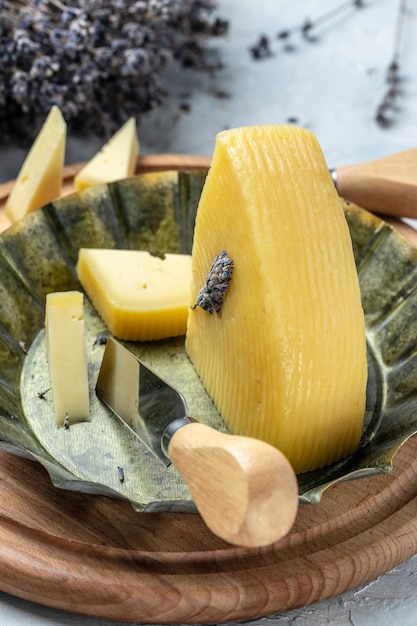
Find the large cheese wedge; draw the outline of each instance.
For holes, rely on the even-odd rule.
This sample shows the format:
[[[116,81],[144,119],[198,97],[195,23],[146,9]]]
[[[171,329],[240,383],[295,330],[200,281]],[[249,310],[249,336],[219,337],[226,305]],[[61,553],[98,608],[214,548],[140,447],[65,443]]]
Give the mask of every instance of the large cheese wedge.
[[[110,182],[126,178],[134,174],[139,145],[137,135],[135,118],[131,117],[120,129],[101,149],[80,171],[74,178],[74,185],[77,190],[97,184]]]
[[[298,474],[335,461],[354,451],[360,440],[365,410],[367,372],[365,322],[350,235],[341,205],[318,142],[310,132],[291,126],[272,125],[231,130],[218,134],[211,166],[199,203],[192,254],[193,272],[192,296],[194,304],[202,287],[201,305],[190,310],[185,349],[231,432],[262,438],[279,448],[289,459]],[[223,249],[234,264],[232,278],[225,264],[225,272],[211,273],[211,287],[203,289],[213,260]],[[210,307],[210,295],[217,304],[223,302],[218,314]]]
[[[168,254],[162,259],[144,251],[109,249],[92,249],[82,248],[79,252],[77,271],[81,283],[91,301],[113,335],[120,339],[132,341],[149,341],[185,334],[190,302],[191,264],[191,255]]]
[[[89,395],[88,370],[84,332],[83,301],[83,293],[76,291],[56,292],[48,294],[46,298],[46,315],[45,319],[46,333],[46,346],[55,414],[58,426],[68,426],[89,419]]]
[[[53,106],[46,120],[28,154],[20,170],[5,206],[5,210],[8,217],[13,223],[35,209],[56,199],[60,196],[63,176],[66,142],[66,124],[58,107]]]

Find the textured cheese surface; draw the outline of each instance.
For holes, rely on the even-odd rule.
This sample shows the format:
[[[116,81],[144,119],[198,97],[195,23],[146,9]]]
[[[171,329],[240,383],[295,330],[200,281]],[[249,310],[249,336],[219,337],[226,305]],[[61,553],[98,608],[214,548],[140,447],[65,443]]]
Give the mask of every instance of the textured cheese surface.
[[[191,267],[191,255],[166,254],[164,259],[153,256],[148,252],[144,251],[109,249],[92,249],[82,248],[79,252],[77,270],[80,282],[112,334],[120,339],[136,341],[147,341],[185,334],[190,302]]]
[[[12,222],[16,221],[32,211],[58,198],[61,193],[66,142],[66,124],[58,107],[53,106],[46,120],[28,154],[20,170],[5,207],[6,214]]]
[[[46,345],[55,414],[58,426],[63,426],[68,416],[69,425],[89,419],[89,398],[88,369],[84,333],[83,306],[83,293],[76,291],[49,293],[46,298]]]
[[[224,249],[234,261],[234,271],[220,315],[210,314],[198,307],[190,311],[186,341],[187,352],[231,432],[262,438],[281,449],[299,473],[336,461],[354,451],[360,440],[365,409],[367,374],[365,326],[358,280],[349,231],[339,199],[317,140],[310,132],[289,125],[242,128],[218,134],[211,166],[198,208],[192,256],[193,264],[192,299],[194,303],[215,256]]]
[[[94,185],[109,182],[126,178],[134,174],[139,147],[136,128],[136,122],[134,118],[130,118],[121,128],[79,172],[74,179],[74,185],[77,190]]]

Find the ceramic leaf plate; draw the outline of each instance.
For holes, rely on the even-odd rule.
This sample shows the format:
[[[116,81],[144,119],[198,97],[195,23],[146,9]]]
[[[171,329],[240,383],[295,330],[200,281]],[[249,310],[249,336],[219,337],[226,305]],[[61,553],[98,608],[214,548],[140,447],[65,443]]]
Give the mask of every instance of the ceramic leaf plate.
[[[128,499],[136,510],[190,511],[195,508],[186,486],[173,466],[166,468],[95,398],[94,387],[104,348],[99,338],[108,331],[86,298],[85,321],[91,395],[91,420],[66,429],[57,428],[53,411],[44,339],[44,308],[46,293],[80,288],[75,268],[79,247],[134,248],[147,249],[154,254],[169,252],[190,253],[197,205],[206,172],[167,172],[141,174],[124,181],[96,187],[72,194],[34,212],[0,236],[0,448],[35,459],[46,468],[54,485],[61,488]],[[366,417],[361,444],[355,454],[323,469],[299,476],[300,500],[307,502],[318,502],[326,488],[338,481],[391,471],[394,456],[401,444],[417,431],[417,351],[417,251],[386,223],[355,206],[345,204],[344,208],[351,233],[360,281],[367,328],[369,373]],[[183,337],[166,341],[129,344],[129,348],[147,364],[185,395],[191,416],[225,431],[223,423],[185,354]]]

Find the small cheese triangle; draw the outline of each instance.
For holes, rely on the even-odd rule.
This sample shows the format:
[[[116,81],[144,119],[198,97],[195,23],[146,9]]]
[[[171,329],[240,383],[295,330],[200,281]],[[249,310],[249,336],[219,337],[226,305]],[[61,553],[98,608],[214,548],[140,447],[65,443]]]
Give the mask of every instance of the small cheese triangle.
[[[128,341],[151,341],[185,334],[190,302],[191,265],[191,255],[166,253],[164,259],[152,255],[148,252],[139,250],[80,248],[77,266],[77,274],[85,291],[112,334],[120,339]]]
[[[74,186],[78,190],[97,184],[105,183],[126,178],[133,175],[135,170],[136,160],[139,150],[139,144],[137,135],[135,118],[131,117],[101,149],[80,171],[76,176],[74,180]]]
[[[53,105],[21,168],[4,209],[9,219],[14,222],[43,205],[59,197],[61,192],[66,142],[66,124],[58,107]]]

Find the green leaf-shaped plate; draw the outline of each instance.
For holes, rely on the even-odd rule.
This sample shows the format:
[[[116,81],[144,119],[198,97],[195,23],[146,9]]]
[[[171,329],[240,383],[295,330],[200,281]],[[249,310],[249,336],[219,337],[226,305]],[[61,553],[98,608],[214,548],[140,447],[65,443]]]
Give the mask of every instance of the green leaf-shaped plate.
[[[75,265],[80,247],[132,248],[147,249],[156,254],[167,252],[190,253],[197,205],[206,171],[182,172],[171,171],[139,175],[127,180],[74,193],[36,211],[0,236],[0,448],[38,460],[44,466],[56,487],[128,499],[136,510],[190,511],[195,508],[186,486],[174,467],[164,468],[95,397],[94,387],[104,348],[96,339],[108,331],[87,299],[85,313],[91,396],[91,421],[62,430],[55,426],[44,341],[44,305],[47,292],[81,288],[76,276]],[[299,476],[300,500],[317,503],[327,487],[341,480],[390,471],[394,455],[403,442],[417,431],[417,251],[386,223],[355,206],[345,203],[344,207],[352,238],[366,316],[369,362],[369,376],[366,419],[360,447],[354,455],[323,469]],[[219,429],[226,428],[184,353],[184,337],[166,341],[128,345],[140,358],[183,393],[194,417]],[[123,468],[124,480],[120,480],[119,467]]]

